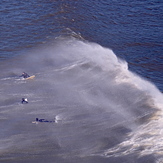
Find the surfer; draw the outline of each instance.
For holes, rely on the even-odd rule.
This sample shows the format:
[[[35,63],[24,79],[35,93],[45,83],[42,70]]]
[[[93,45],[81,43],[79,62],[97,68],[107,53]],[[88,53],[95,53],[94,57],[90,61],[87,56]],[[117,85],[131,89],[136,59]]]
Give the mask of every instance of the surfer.
[[[55,121],[45,120],[47,119],[42,119],[36,118],[36,122],[51,122],[49,123],[54,122],[56,121],[54,120]]]
[[[26,78],[31,77],[26,73],[24,71],[20,77]]]
[[[28,103],[28,102],[27,98],[22,98],[21,104],[22,103],[23,104],[24,103]]]

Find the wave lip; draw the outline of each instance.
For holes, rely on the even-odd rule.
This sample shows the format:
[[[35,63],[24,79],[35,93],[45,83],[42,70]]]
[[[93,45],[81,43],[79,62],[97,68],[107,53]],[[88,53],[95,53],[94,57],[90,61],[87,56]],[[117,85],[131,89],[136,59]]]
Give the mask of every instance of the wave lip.
[[[158,152],[162,147],[156,141],[160,136],[162,115],[161,111],[162,105],[162,95],[156,87],[148,81],[128,70],[127,62],[117,57],[112,50],[103,47],[97,44],[70,38],[63,39],[59,38],[53,42],[42,47],[38,47],[22,57],[13,59],[13,64],[3,67],[4,74],[1,74],[0,84],[3,86],[0,91],[0,100],[4,102],[0,107],[0,112],[3,116],[1,125],[6,127],[0,136],[2,142],[7,141],[7,145],[3,144],[1,152],[9,155],[12,153],[15,157],[19,157],[16,153],[22,151],[30,152],[33,148],[33,155],[38,153],[39,157],[43,153],[50,152],[51,156],[56,154],[57,156],[66,158],[70,155],[73,157],[85,157],[95,155],[99,153],[105,157],[120,157],[125,153],[126,157],[131,154],[136,152],[142,155],[149,154],[157,154],[151,151],[152,147]],[[36,76],[33,81],[20,81],[15,78],[8,78],[11,74],[20,75],[23,71]],[[58,123],[50,124],[40,124],[36,125],[31,123],[37,117],[48,119],[52,119],[57,116],[59,119]],[[19,104],[22,97],[28,98],[28,105]],[[157,119],[149,119],[160,109],[160,114]],[[17,146],[16,152],[11,153],[11,149],[15,146]],[[30,132],[30,138],[22,143],[20,140],[26,139]],[[150,140],[155,141],[151,146]],[[158,134],[151,134],[156,131]],[[44,145],[44,150],[41,149]]]

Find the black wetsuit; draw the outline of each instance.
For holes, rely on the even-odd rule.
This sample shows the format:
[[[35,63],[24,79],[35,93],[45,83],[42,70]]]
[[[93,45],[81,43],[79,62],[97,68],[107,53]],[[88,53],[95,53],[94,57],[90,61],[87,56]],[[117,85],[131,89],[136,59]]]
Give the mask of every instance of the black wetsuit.
[[[49,123],[54,122],[56,121],[54,120],[55,121],[51,121],[44,119],[40,119],[36,118],[36,122],[51,122]]]
[[[27,73],[23,72],[23,73],[20,77],[26,78],[30,77]]]

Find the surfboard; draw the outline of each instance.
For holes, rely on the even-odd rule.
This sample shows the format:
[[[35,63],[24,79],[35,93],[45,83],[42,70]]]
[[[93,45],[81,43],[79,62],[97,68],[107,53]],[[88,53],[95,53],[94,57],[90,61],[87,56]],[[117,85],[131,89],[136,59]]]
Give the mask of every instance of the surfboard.
[[[35,75],[33,75],[27,78],[25,78],[26,80],[35,78]]]

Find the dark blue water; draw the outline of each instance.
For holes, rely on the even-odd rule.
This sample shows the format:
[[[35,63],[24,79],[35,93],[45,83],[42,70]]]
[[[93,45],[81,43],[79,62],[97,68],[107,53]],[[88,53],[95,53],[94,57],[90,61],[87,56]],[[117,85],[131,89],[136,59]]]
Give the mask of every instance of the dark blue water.
[[[39,0],[35,1],[1,0],[0,5],[0,67],[1,71],[0,80],[0,99],[1,103],[0,108],[0,134],[0,148],[1,162],[45,162],[80,163],[100,163],[110,162],[139,163],[159,163],[163,160],[162,125],[162,113],[163,69],[163,27],[163,2],[159,0],[130,1],[118,0],[72,0],[68,1],[62,0]],[[46,118],[50,120],[55,117],[58,118],[58,124],[36,124],[30,123],[37,118]],[[18,76],[24,71],[36,76],[34,80],[28,81],[19,79]],[[20,102],[22,97],[28,98],[29,104],[23,106]]]
[[[98,43],[103,46],[111,48],[116,54],[118,56],[125,59],[129,64],[129,68],[133,71],[155,83],[158,88],[162,91],[163,89],[162,73],[163,61],[162,52],[163,48],[162,43],[162,35],[163,31],[162,27],[163,23],[162,17],[163,15],[162,2],[157,0],[147,1],[127,1],[129,2],[115,0],[109,1],[66,1],[52,1],[25,1],[21,2],[13,1],[1,1],[1,6],[0,10],[1,16],[1,46],[0,53],[1,59],[9,58],[18,54],[21,54],[28,49],[46,41],[52,37],[61,34],[65,28],[69,28],[73,31],[81,35],[86,40]]]

